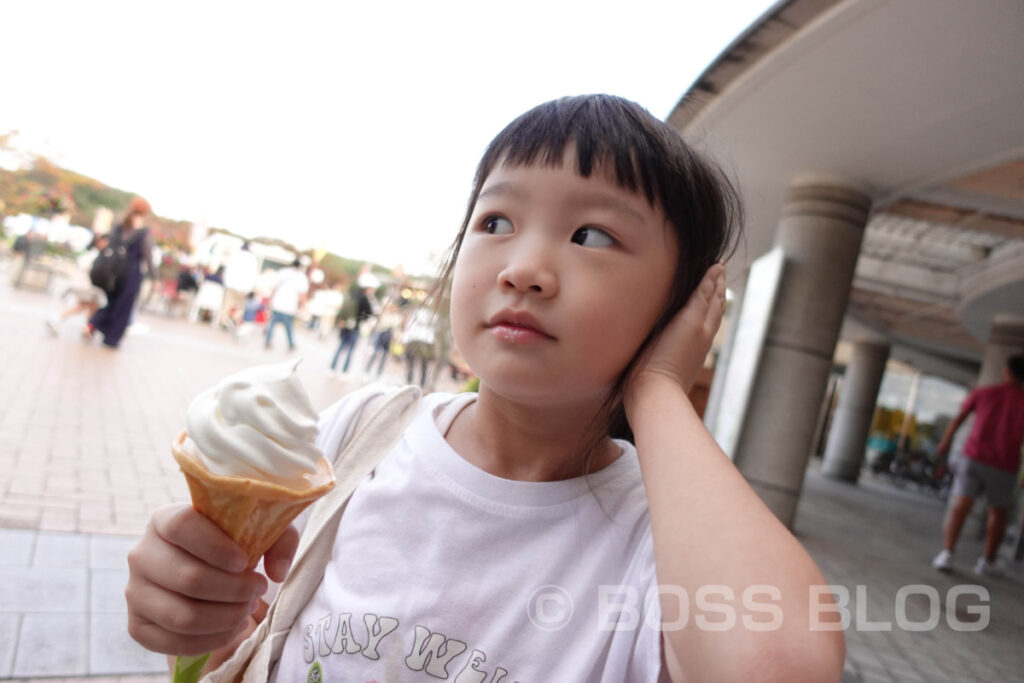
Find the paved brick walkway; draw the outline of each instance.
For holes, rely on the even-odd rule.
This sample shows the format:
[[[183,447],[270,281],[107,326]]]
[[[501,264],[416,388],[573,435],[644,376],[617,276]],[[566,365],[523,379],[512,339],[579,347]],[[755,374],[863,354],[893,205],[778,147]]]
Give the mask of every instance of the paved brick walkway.
[[[264,350],[259,336],[237,342],[221,331],[144,311],[117,352],[80,340],[81,319],[67,322],[54,338],[43,323],[61,304],[50,295],[10,289],[6,262],[0,264],[0,431],[0,678],[133,674],[165,671],[164,657],[143,651],[126,636],[123,592],[127,571],[124,557],[158,505],[189,499],[185,484],[168,446],[184,425],[184,411],[194,395],[226,375],[251,365],[289,359],[281,329],[272,351]],[[297,330],[297,354],[305,358],[299,372],[315,406],[323,409],[360,383],[360,377],[335,378],[327,370],[337,339],[333,334],[321,339],[312,331]],[[384,379],[398,384],[405,368],[392,361]]]
[[[286,358],[281,338],[276,351],[265,352],[256,338],[239,345],[218,331],[153,314],[140,314],[138,329],[117,352],[81,343],[73,323],[51,338],[42,323],[57,304],[44,294],[11,291],[0,263],[0,477],[0,678],[112,681],[163,681],[163,659],[134,645],[123,631],[124,556],[154,508],[168,501],[188,499],[185,486],[168,451],[168,444],[181,427],[189,398],[227,373],[257,363]],[[844,586],[851,596],[851,612],[864,614],[847,632],[848,659],[843,681],[1020,681],[1024,670],[1024,650],[1018,643],[1024,628],[1024,572],[1013,562],[1005,579],[979,579],[967,571],[980,551],[979,541],[965,537],[957,560],[963,570],[951,576],[937,574],[928,565],[939,544],[942,503],[926,494],[894,490],[886,481],[867,479],[855,488],[822,479],[811,466],[794,530],[833,584]],[[317,407],[324,407],[354,386],[355,380],[335,380],[325,373],[334,341],[305,332],[298,337],[299,351],[306,359],[300,371]],[[945,599],[953,586],[980,585],[989,592],[991,621],[984,631],[963,634],[948,627]],[[899,587],[916,584],[934,587],[942,599],[937,628],[915,633],[896,623]],[[929,613],[928,597],[912,593],[899,615],[920,623]],[[971,620],[966,598],[954,606],[954,617]],[[872,631],[880,621],[893,623],[890,631]]]
[[[187,496],[185,485],[169,452],[169,443],[184,426],[184,411],[191,397],[224,375],[254,364],[287,358],[281,339],[278,351],[265,352],[257,339],[238,346],[225,334],[200,326],[143,314],[139,320],[149,331],[128,336],[118,351],[83,343],[78,337],[79,324],[68,323],[54,339],[43,328],[44,314],[52,303],[41,295],[16,292],[12,298],[7,290],[0,309],[6,334],[0,337],[0,384],[0,470],[10,474],[0,501],[0,517],[7,525],[65,531],[140,534],[153,507]],[[306,359],[300,370],[318,406],[342,394],[345,383],[325,378],[328,344],[299,338],[299,351]]]
[[[964,681],[991,682],[1024,680],[1024,650],[1020,646],[1020,635],[1024,630],[1024,568],[1010,559],[1010,544],[1003,545],[1003,556],[1008,571],[1003,578],[977,577],[971,570],[983,546],[969,523],[958,546],[954,574],[945,575],[932,569],[929,563],[941,546],[940,529],[944,512],[943,503],[927,493],[894,489],[885,478],[873,479],[866,473],[856,487],[821,478],[816,463],[808,471],[794,533],[819,564],[829,583],[843,586],[851,598],[849,609],[855,623],[847,632],[847,671],[843,681],[867,683],[917,681],[958,683]],[[953,612],[946,611],[951,588],[967,586],[981,587],[989,594],[990,623],[982,632],[957,632],[949,626],[950,617],[966,622],[976,619],[967,608],[980,602],[966,597],[952,603]],[[920,589],[914,589],[901,610],[897,607],[900,588],[910,586],[934,587],[939,600],[933,608]],[[935,628],[919,632],[899,627],[899,616],[916,623],[926,622],[933,613],[939,621]]]

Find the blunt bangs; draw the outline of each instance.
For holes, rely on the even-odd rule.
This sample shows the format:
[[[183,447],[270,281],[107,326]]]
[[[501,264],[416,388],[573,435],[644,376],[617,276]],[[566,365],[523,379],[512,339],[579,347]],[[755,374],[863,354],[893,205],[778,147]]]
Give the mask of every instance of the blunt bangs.
[[[478,166],[469,208],[470,213],[485,180],[497,164],[561,166],[568,145],[574,145],[576,172],[587,179],[597,171],[608,172],[620,187],[644,197],[651,205],[660,207],[673,227],[679,247],[679,265],[687,271],[677,279],[675,288],[685,302],[707,268],[731,255],[742,216],[738,197],[732,185],[719,168],[689,147],[677,131],[634,102],[612,95],[585,95],[563,98],[542,104],[519,116],[492,140]]]
[[[574,145],[576,152],[576,173],[588,179],[598,166],[612,170],[617,185],[634,193],[642,193],[651,205],[661,203],[666,189],[659,180],[653,157],[659,156],[659,142],[632,109],[640,109],[635,104],[609,96],[580,96],[559,99],[538,106],[515,119],[491,142],[477,169],[476,187],[480,187],[498,162],[510,166],[527,166],[535,164],[552,167],[561,166],[568,145]]]

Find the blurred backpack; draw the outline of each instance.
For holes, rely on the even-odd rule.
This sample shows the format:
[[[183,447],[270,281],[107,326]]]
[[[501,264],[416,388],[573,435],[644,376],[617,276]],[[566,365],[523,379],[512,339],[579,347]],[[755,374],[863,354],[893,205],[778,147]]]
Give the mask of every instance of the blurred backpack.
[[[349,292],[344,295],[342,304],[336,316],[335,321],[336,326],[351,329],[355,328],[372,314],[372,308],[365,293],[359,287],[354,285]]]
[[[120,279],[125,271],[127,260],[127,250],[120,240],[120,231],[115,231],[111,236],[108,245],[101,250],[94,261],[90,271],[90,280],[92,284],[104,291],[109,296],[114,292]]]
[[[90,281],[109,296],[116,290],[125,272],[127,265],[127,247],[144,238],[147,230],[143,228],[133,235],[127,243],[122,244],[120,230],[113,230],[108,244],[96,257],[90,270]]]

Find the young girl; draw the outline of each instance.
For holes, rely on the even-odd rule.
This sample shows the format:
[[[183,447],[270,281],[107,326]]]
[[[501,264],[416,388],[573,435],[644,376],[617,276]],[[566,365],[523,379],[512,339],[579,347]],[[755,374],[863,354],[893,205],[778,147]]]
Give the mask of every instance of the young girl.
[[[808,555],[761,502],[706,431],[687,398],[724,310],[724,259],[739,218],[734,192],[716,170],[686,146],[675,131],[632,102],[609,96],[582,96],[545,103],[516,119],[494,139],[479,164],[467,214],[443,274],[450,291],[453,340],[480,381],[479,394],[427,395],[403,438],[349,500],[324,578],[289,633],[272,677],[279,681],[535,681],[835,681],[843,668],[844,642],[839,631],[813,629],[812,588],[825,582]],[[186,504],[160,509],[130,559],[129,631],[145,647],[172,655],[218,650],[212,662],[229,654],[257,621],[267,581],[244,567],[242,551]],[[355,416],[350,397],[326,411],[321,419],[321,447],[331,458]],[[264,557],[267,577],[284,580],[297,542],[292,529]]]

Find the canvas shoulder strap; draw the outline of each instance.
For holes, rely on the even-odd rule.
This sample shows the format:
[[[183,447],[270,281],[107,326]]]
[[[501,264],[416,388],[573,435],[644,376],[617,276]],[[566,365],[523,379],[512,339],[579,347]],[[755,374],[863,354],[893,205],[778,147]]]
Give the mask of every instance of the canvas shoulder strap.
[[[263,621],[253,634],[237,648],[233,656],[203,679],[204,683],[267,681],[273,664],[279,657],[291,626],[318,586],[332,554],[333,544],[341,518],[353,491],[397,443],[419,408],[421,393],[417,386],[368,392],[352,435],[341,448],[334,462],[336,483],[332,490],[311,507],[310,515],[302,534],[292,567]]]

